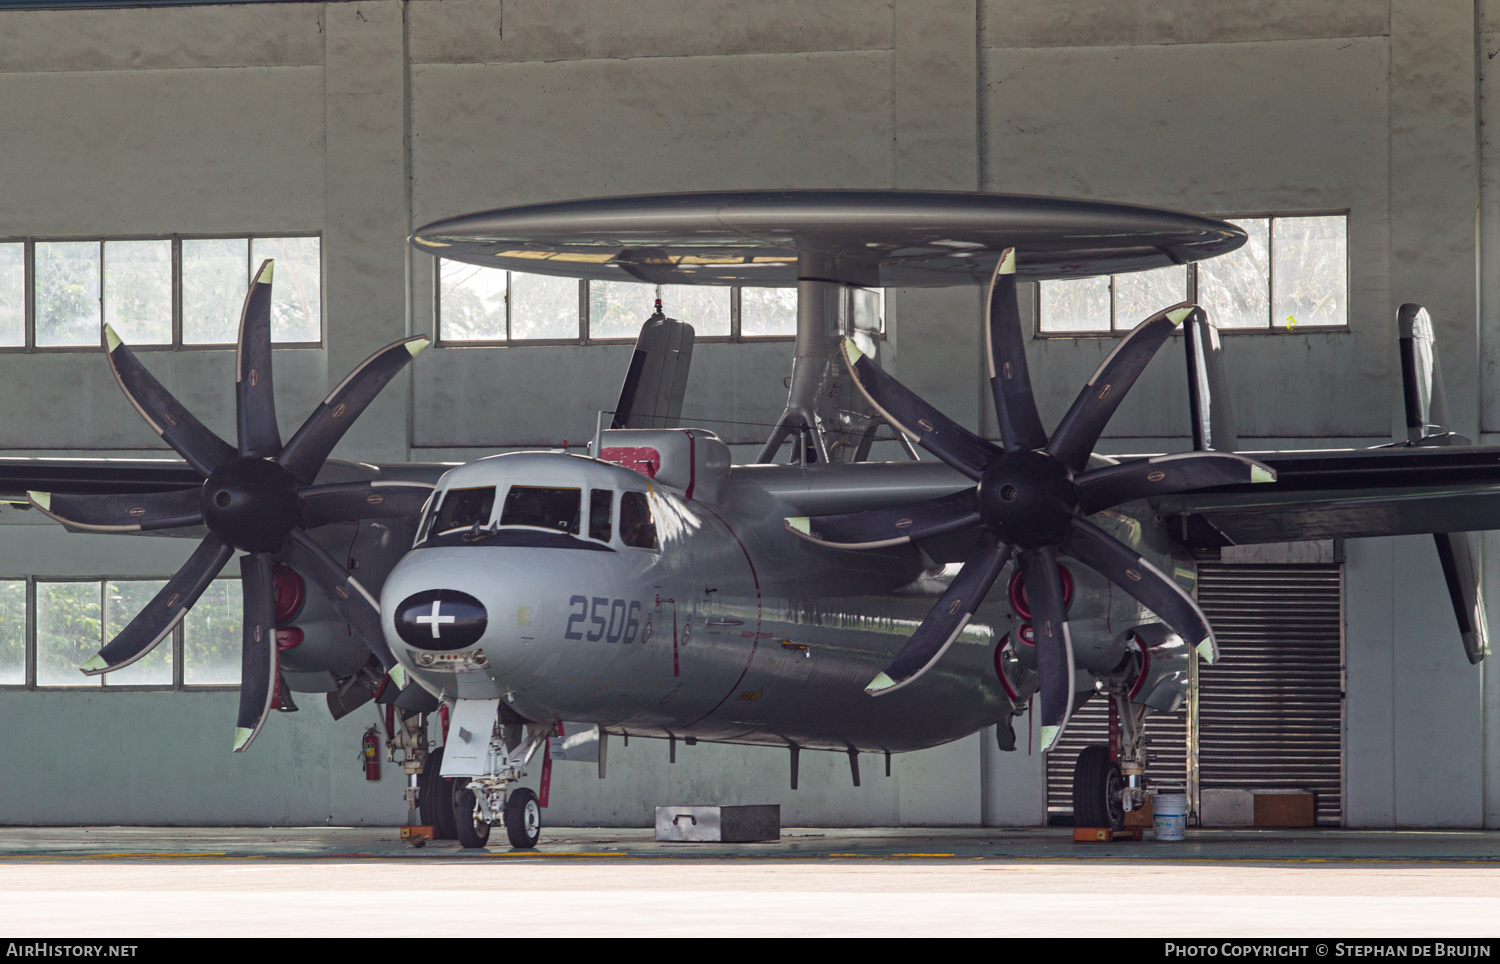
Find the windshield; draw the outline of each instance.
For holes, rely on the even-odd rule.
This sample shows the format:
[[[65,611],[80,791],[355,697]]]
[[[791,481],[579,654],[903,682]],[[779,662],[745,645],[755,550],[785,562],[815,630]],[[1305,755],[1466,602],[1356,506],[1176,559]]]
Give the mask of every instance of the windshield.
[[[430,531],[437,534],[471,526],[488,524],[495,498],[495,486],[448,490],[443,496]]]
[[[575,535],[580,533],[581,490],[577,488],[551,488],[515,485],[510,488],[505,500],[500,521],[501,526],[515,525],[547,528]]]

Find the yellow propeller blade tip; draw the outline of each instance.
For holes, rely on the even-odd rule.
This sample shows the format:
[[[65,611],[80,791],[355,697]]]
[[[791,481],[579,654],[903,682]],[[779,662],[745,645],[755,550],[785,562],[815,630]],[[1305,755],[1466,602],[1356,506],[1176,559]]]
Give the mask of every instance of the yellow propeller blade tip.
[[[243,727],[237,727],[234,736],[233,752],[243,752],[249,743],[254,733],[254,729]]]
[[[107,662],[101,655],[96,654],[80,667],[80,671],[87,675],[93,675],[108,668]]]
[[[407,342],[406,346],[409,353],[413,358],[431,344],[431,340],[423,335],[420,339]]]
[[[855,364],[864,357],[863,353],[851,338],[845,337],[843,340],[843,348],[849,363],[851,366]]]
[[[122,341],[112,327],[107,322],[104,326],[104,333],[108,352],[112,352],[122,344]]]
[[[44,511],[50,510],[50,492],[27,491],[27,496],[31,503]]]
[[[998,271],[999,274],[1014,274],[1016,271],[1016,263],[1015,248],[1006,249],[999,264]]]
[[[407,675],[404,667],[399,665],[389,670],[388,674],[393,682],[397,685],[398,689],[404,689],[407,684]]]
[[[1062,728],[1055,726],[1042,726],[1040,731],[1041,745],[1040,747],[1042,752],[1050,750],[1061,734]]]
[[[273,259],[266,259],[263,263],[260,270],[257,275],[255,283],[272,284],[274,262]]]
[[[1201,659],[1211,665],[1217,661],[1217,655],[1216,648],[1211,640],[1206,638],[1197,645],[1196,649]]]
[[[1267,467],[1257,464],[1251,466],[1251,483],[1263,483],[1274,482],[1278,479],[1275,471]]]
[[[873,695],[896,686],[895,681],[882,671],[865,687],[865,693]]]
[[[1195,309],[1195,306],[1185,306],[1172,311],[1168,313],[1167,317],[1174,325],[1179,326],[1190,316]]]
[[[785,519],[785,523],[788,528],[803,535],[810,535],[810,517],[789,517]]]

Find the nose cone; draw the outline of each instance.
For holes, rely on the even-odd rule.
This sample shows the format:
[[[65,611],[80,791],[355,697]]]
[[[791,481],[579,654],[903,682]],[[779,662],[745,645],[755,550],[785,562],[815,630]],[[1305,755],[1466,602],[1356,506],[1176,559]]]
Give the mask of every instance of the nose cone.
[[[437,651],[452,651],[474,646],[483,636],[488,623],[488,613],[480,600],[466,593],[451,589],[431,589],[407,596],[396,608],[394,616],[395,629],[401,640],[414,647]]]

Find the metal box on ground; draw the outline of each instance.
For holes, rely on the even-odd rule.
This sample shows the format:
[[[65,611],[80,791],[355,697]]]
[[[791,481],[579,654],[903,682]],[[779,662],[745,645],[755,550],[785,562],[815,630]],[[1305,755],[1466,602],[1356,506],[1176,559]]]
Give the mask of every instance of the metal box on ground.
[[[749,805],[745,806],[658,806],[655,812],[655,839],[659,842],[754,842],[780,840],[779,805]]]

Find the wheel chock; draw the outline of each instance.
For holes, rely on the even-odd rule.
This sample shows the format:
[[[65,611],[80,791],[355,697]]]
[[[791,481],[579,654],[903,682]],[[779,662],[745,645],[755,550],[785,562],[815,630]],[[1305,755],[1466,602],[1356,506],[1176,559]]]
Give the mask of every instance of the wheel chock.
[[[416,848],[424,847],[427,842],[435,838],[434,829],[431,825],[404,825],[399,828],[401,840],[408,842]]]
[[[1074,830],[1074,842],[1109,842],[1114,839],[1115,833],[1111,828],[1103,827],[1079,827]]]

